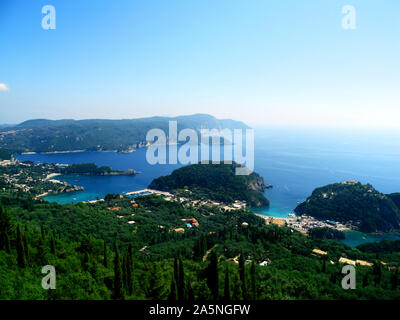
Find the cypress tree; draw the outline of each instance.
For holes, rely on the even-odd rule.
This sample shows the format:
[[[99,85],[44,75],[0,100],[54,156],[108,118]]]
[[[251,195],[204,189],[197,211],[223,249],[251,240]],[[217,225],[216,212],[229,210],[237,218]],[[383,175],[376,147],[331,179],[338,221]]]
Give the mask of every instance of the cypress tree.
[[[188,279],[186,288],[187,296],[187,301],[192,302],[195,300],[194,293],[193,289],[189,280]]]
[[[121,270],[119,253],[117,245],[115,245],[114,269],[114,282],[113,295],[113,299],[117,300],[121,300],[124,298],[123,293],[123,287]]]
[[[247,298],[247,292],[245,268],[245,264],[244,260],[243,253],[241,253],[239,259],[239,274],[241,282],[241,286],[243,298],[245,301]]]
[[[398,270],[397,268],[396,272],[392,272],[391,279],[391,288],[392,290],[396,290],[398,285]]]
[[[126,293],[128,293],[128,288],[127,271],[127,254],[125,254],[122,259],[122,272],[123,286]]]
[[[28,263],[30,259],[29,256],[29,250],[27,238],[26,233],[26,231],[23,235],[23,243],[25,256],[27,263]]]
[[[381,266],[379,261],[375,261],[373,268],[373,272],[375,276],[375,286],[379,286],[377,285],[380,284],[382,275],[382,271]]]
[[[45,264],[46,256],[45,249],[43,243],[43,241],[41,237],[39,237],[39,239],[37,247],[37,259],[40,264]]]
[[[50,239],[50,253],[54,255],[56,253],[55,246],[55,240],[53,236],[53,234]]]
[[[202,251],[202,256],[204,256],[204,255],[208,249],[207,243],[207,239],[203,234],[202,237],[202,241],[201,239],[202,243],[201,245]]]
[[[105,268],[108,268],[108,264],[107,249],[106,243],[104,240],[103,255],[103,264]]]
[[[364,288],[368,286],[368,280],[369,274],[370,273],[366,272],[363,278],[363,286]]]
[[[254,260],[251,265],[250,272],[251,293],[251,298],[252,300],[256,300],[257,298],[257,283],[256,266]]]
[[[5,249],[8,253],[10,252],[9,237],[11,233],[12,229],[11,218],[7,210],[0,204],[0,250],[1,250]]]
[[[24,245],[23,247],[22,237],[20,229],[20,227],[18,224],[17,229],[17,233],[16,240],[17,238],[16,244],[17,254],[17,258],[18,266],[21,268],[25,268],[26,264],[25,257]]]
[[[207,268],[207,284],[210,289],[212,296],[213,300],[218,300],[219,292],[219,287],[218,278],[219,280],[218,273],[218,259],[216,253],[213,251],[210,258],[210,262]]]
[[[228,268],[226,268],[225,273],[225,279],[224,296],[224,300],[227,301],[231,300],[230,283]]]
[[[176,289],[176,284],[173,276],[172,278],[170,287],[170,291],[168,296],[168,300],[171,301],[175,301],[177,300]]]
[[[174,273],[173,275],[175,283],[177,284],[179,279],[179,272],[178,259],[176,256],[174,259]]]
[[[322,268],[322,272],[325,273],[326,273],[327,266],[326,265],[326,259],[323,259]]]
[[[132,246],[130,245],[128,246],[127,265],[127,280],[128,284],[127,288],[128,290],[128,294],[131,295],[133,294],[133,259]]]
[[[11,253],[11,249],[10,240],[8,234],[9,233],[5,233],[5,250],[7,253]]]
[[[41,236],[42,240],[45,240],[45,234],[46,236],[45,232],[45,229],[43,225],[41,225]]]
[[[178,261],[178,277],[177,286],[178,296],[178,300],[181,301],[185,300],[185,288],[184,273],[184,269],[183,264],[181,258],[179,258]]]

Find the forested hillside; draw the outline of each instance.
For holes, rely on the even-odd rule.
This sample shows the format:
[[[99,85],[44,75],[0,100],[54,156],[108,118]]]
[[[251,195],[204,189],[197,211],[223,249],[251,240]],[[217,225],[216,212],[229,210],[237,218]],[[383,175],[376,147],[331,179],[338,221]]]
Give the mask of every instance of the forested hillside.
[[[169,126],[169,121],[177,121],[178,131],[186,128],[198,130],[203,129],[221,129],[225,128],[232,129],[242,129],[247,127],[244,123],[232,120],[219,120],[210,115],[200,114],[176,117],[173,118],[161,117],[142,118],[127,120],[100,120],[96,119],[88,120],[47,120],[43,119],[27,121],[12,127],[0,128],[0,147],[8,148],[14,152],[47,152],[80,150],[101,151],[108,151],[112,150],[123,151],[143,146],[146,142],[146,135],[149,130],[154,129],[162,129],[168,136]]]
[[[307,215],[322,219],[328,219],[345,223],[350,223],[354,226],[365,232],[370,232],[381,231],[386,232],[400,229],[400,210],[395,204],[390,196],[382,194],[376,190],[370,185],[362,185],[360,182],[350,181],[349,182],[337,183],[318,188],[313,191],[311,196],[306,199],[306,201],[300,204],[295,208],[295,212],[300,215]]]
[[[257,207],[262,206],[267,206],[269,202],[262,193],[266,187],[265,181],[261,176],[254,172],[249,175],[235,175],[235,169],[241,166],[235,163],[231,164],[213,164],[196,164],[187,166],[174,170],[170,175],[157,178],[152,181],[148,188],[166,191],[173,191],[171,190],[186,188],[191,191],[194,198],[201,199],[201,198],[219,201],[226,203],[231,203],[237,200],[245,201],[251,206]]]
[[[240,211],[220,212],[197,211],[165,200],[157,196],[140,197],[134,200],[116,195],[110,195],[103,201],[92,204],[60,205],[32,199],[25,194],[2,192],[0,198],[0,299],[164,299],[185,301],[219,299],[223,300],[292,299],[400,299],[400,292],[398,271],[382,266],[381,260],[393,267],[400,266],[400,252],[369,253],[350,248],[342,244],[320,240],[312,240],[289,228],[265,225],[264,220],[245,210]],[[376,263],[373,267],[357,266],[357,290],[343,290],[340,283],[343,276],[338,259],[343,256],[352,259],[362,259]],[[45,265],[53,265],[57,272],[56,290],[44,290],[41,286],[41,268]],[[197,227],[187,227],[184,218],[195,218],[199,223]],[[312,251],[315,247],[327,252],[327,256],[316,256]]]

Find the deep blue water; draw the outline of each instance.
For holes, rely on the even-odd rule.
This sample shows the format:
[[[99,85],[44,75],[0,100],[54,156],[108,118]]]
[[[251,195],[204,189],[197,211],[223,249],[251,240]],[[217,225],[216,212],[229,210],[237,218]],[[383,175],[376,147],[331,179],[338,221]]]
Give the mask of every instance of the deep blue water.
[[[363,183],[369,183],[382,193],[400,192],[400,131],[374,131],[320,129],[322,130],[275,128],[271,129],[257,128],[255,132],[255,171],[262,175],[268,184],[272,184],[274,188],[265,190],[265,194],[271,203],[269,208],[259,208],[255,211],[263,214],[279,217],[286,217],[296,206],[300,202],[305,200],[315,188],[326,184],[348,180],[357,180]],[[17,156],[21,160],[31,160],[36,162],[61,163],[65,164],[94,162],[98,165],[108,165],[115,169],[135,169],[141,173],[135,176],[98,177],[76,176],[65,176],[61,178],[71,184],[83,186],[85,191],[77,193],[46,197],[47,201],[55,201],[63,203],[93,200],[97,197],[103,197],[108,193],[121,193],[146,188],[153,179],[162,175],[166,175],[182,165],[149,165],[146,160],[146,149],[142,148],[130,154],[86,152],[63,154],[38,154]]]

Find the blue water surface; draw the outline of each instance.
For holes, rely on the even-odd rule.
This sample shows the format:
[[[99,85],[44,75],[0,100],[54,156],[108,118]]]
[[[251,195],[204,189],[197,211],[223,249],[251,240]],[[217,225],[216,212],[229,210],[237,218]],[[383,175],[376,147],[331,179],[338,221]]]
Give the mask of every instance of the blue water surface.
[[[278,217],[287,217],[299,203],[305,200],[316,187],[347,180],[357,180],[363,183],[370,183],[379,191],[385,193],[400,192],[400,131],[379,130],[341,129],[255,128],[255,150],[254,155],[255,171],[264,177],[268,185],[272,184],[273,188],[265,190],[265,195],[270,201],[269,208],[256,208],[256,212],[266,215]],[[134,176],[111,176],[103,177],[81,176],[62,176],[57,178],[75,185],[83,186],[85,190],[81,192],[45,197],[46,200],[67,203],[91,200],[104,197],[108,193],[122,193],[146,188],[154,178],[170,174],[173,170],[182,166],[182,164],[165,164],[150,165],[146,159],[146,148],[142,148],[133,153],[123,154],[112,152],[88,152],[53,154],[37,154],[19,155],[18,159],[40,162],[69,164],[93,162],[100,166],[107,165],[119,170],[134,169],[141,173]],[[361,236],[354,240],[350,235],[348,244],[353,245],[365,239]],[[368,238],[368,242],[376,238]]]

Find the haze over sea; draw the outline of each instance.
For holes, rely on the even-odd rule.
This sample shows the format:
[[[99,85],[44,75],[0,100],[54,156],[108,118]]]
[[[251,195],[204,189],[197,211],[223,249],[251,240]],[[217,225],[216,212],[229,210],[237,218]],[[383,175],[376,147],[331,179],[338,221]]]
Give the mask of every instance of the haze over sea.
[[[274,188],[265,190],[265,195],[270,201],[270,208],[258,208],[254,211],[262,214],[277,217],[286,217],[298,204],[306,199],[316,187],[347,180],[357,180],[364,184],[369,183],[382,193],[400,192],[400,131],[389,130],[331,129],[255,128],[255,171],[265,178],[267,184],[272,184]],[[93,200],[104,197],[108,193],[122,193],[146,188],[154,178],[168,174],[182,165],[149,165],[146,160],[146,149],[142,148],[131,154],[120,154],[113,152],[91,152],[52,154],[40,154],[18,155],[19,160],[30,160],[36,162],[59,163],[68,164],[93,162],[100,166],[107,165],[120,170],[132,168],[141,173],[135,176],[111,176],[103,177],[81,176],[63,176],[57,178],[84,187],[86,191],[47,197],[46,200],[66,203]],[[346,242],[350,245],[356,245],[362,242],[374,240],[353,233]]]

